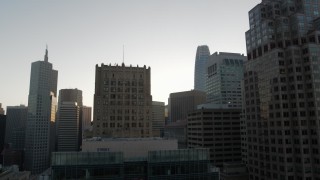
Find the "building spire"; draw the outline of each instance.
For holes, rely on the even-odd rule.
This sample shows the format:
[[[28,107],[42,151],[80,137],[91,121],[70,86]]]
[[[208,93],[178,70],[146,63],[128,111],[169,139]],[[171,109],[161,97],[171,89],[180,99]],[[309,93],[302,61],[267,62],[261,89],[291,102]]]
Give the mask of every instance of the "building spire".
[[[48,62],[48,45],[46,45],[46,50],[44,58],[45,63],[46,62]]]

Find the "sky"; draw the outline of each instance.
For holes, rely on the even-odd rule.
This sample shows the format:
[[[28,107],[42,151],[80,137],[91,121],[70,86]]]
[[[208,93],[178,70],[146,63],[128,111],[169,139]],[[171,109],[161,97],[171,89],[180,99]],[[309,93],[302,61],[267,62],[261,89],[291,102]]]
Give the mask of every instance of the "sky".
[[[192,90],[194,85],[194,66],[197,45],[208,45],[211,53],[218,52],[230,52],[246,54],[245,33],[249,28],[248,11],[261,1],[257,0],[156,0],[67,0],[45,0],[41,1],[35,0],[25,1],[19,0],[5,0],[0,2],[0,103],[4,106],[27,105],[30,80],[31,63],[43,59],[45,52],[46,44],[48,44],[49,60],[53,65],[54,69],[58,70],[58,90],[68,88],[77,88],[83,91],[83,99],[84,105],[93,106],[93,101],[95,78],[95,65],[122,63],[124,46],[124,62],[127,66],[131,65],[141,67],[145,65],[151,67],[151,92],[154,101],[161,101],[167,104],[169,93]]]

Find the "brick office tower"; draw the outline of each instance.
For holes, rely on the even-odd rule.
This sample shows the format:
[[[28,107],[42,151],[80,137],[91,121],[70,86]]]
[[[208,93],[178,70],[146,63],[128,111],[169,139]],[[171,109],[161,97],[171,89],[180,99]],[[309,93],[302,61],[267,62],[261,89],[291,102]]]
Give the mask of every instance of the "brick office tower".
[[[142,67],[126,67],[123,62],[121,66],[117,65],[114,66],[101,64],[100,68],[97,64],[96,67],[95,91],[94,98],[93,132],[94,136],[107,137],[152,137],[152,100],[150,84],[150,68]]]
[[[284,179],[289,180],[320,180],[320,148],[319,144],[320,136],[320,105],[319,101],[320,95],[320,27],[319,10],[320,2],[313,0],[276,0],[270,1],[264,0],[249,11],[250,29],[246,33],[247,53],[248,61],[245,66],[244,83],[244,102],[247,150],[247,158],[250,180]]]

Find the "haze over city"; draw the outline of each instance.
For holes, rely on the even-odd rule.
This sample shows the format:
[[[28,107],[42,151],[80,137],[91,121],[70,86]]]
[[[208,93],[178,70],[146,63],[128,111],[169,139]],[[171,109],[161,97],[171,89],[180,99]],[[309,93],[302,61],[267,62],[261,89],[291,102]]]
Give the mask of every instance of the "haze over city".
[[[0,37],[0,53],[1,69],[0,74],[3,83],[1,87],[0,99],[4,107],[22,104],[27,105],[31,63],[38,60],[42,60],[48,43],[49,59],[55,69],[59,71],[58,80],[58,89],[67,88],[77,88],[83,90],[84,104],[93,106],[95,64],[109,64],[122,63],[124,46],[124,60],[126,65],[141,66],[151,66],[151,93],[154,100],[166,102],[170,93],[193,89],[194,62],[197,45],[207,44],[212,52],[234,52],[246,54],[245,49],[245,32],[249,29],[247,12],[257,4],[259,0],[245,1],[214,1],[206,0],[196,1],[188,0],[160,1],[150,0],[127,1],[64,1],[4,1],[0,2],[0,20],[1,24]]]

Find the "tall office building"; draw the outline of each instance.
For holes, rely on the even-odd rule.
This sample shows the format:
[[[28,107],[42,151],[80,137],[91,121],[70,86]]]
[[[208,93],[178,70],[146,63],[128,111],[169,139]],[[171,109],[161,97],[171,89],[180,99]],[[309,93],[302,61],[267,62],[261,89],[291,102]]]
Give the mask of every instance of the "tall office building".
[[[82,91],[76,88],[74,89],[63,89],[59,90],[58,113],[57,112],[58,116],[56,123],[56,140],[57,142],[55,143],[59,151],[62,149],[59,150],[59,143],[58,139],[62,139],[57,136],[61,136],[58,134],[59,129],[64,128],[66,128],[59,124],[60,122],[60,108],[64,102],[76,103],[79,108],[80,108],[79,113],[80,113],[78,117],[77,115],[76,117],[80,118],[76,120],[77,124],[72,124],[75,125],[78,127],[77,133],[78,137],[76,140],[78,141],[78,146],[77,150],[80,150],[80,147],[82,143],[82,110],[83,102]],[[73,113],[69,115],[73,117],[75,116],[73,111],[66,111],[64,115],[64,116],[68,115],[66,113],[68,112]]]
[[[52,64],[48,62],[48,50],[47,50],[43,61],[37,61],[32,63],[31,70],[30,85],[28,103],[28,117],[26,125],[25,155],[25,168],[33,174],[38,174],[42,172],[49,167],[51,146],[50,143],[50,130],[55,119],[57,83],[58,71],[52,69]]]
[[[82,91],[76,88],[74,89],[63,89],[59,90],[59,96],[58,103],[58,107],[64,102],[77,102],[77,105],[81,107],[82,105],[83,107],[83,102]]]
[[[207,103],[222,104],[228,104],[229,107],[237,108],[241,108],[242,102],[241,85],[241,81],[243,77],[243,62],[245,61],[246,57],[243,55],[235,53],[216,52],[210,56],[207,65],[206,87],[207,99]]]
[[[0,114],[0,150],[2,151],[4,149],[5,145],[5,140],[6,124],[6,115],[4,115]],[[0,152],[0,156],[1,158],[0,163],[3,164],[4,155],[1,153]]]
[[[194,80],[194,89],[197,90],[201,91],[205,91],[206,77],[206,67],[208,59],[208,58],[210,55],[209,47],[206,45],[201,45],[203,46],[198,46],[197,49],[195,61]]]
[[[4,109],[2,107],[2,103],[0,103],[0,115],[4,115],[5,113]]]
[[[188,148],[210,148],[210,159],[211,163],[218,167],[222,167],[224,163],[237,163],[241,162],[241,150],[240,127],[240,117],[241,109],[234,109],[227,106],[221,107],[207,109],[203,108],[199,109],[193,111],[188,114],[187,125],[188,132],[187,136]]]
[[[24,106],[25,105],[22,105],[18,106],[7,106],[7,116],[6,131],[5,142],[11,144],[13,149],[18,150],[22,150],[24,149],[25,137],[26,124],[28,116],[28,107]]]
[[[83,106],[81,110],[82,112],[82,116],[81,114],[82,120],[81,120],[82,122],[82,132],[91,128],[91,120],[92,108],[87,106]]]
[[[79,129],[80,123],[80,106],[78,106],[76,102],[64,101],[66,102],[61,102],[60,106],[59,107],[59,121],[58,125],[57,144],[57,150],[61,152],[72,151],[79,151],[79,135],[80,127]]]
[[[188,113],[196,109],[197,109],[197,105],[199,105],[205,103],[206,99],[206,93],[202,91],[195,90],[191,90],[191,91],[178,92],[170,94],[168,102],[169,109],[168,114],[169,112],[169,123],[178,121],[179,120],[186,120],[187,118]]]
[[[163,137],[165,122],[165,104],[164,102],[152,101],[152,126],[153,136],[158,137]]]
[[[151,68],[141,67],[126,67],[123,62],[121,66],[117,65],[115,66],[102,64],[100,68],[97,64],[96,66],[95,89],[94,100],[93,131],[94,136],[111,137],[152,137],[152,102],[150,76]]]
[[[319,110],[320,86],[320,21],[319,17],[320,1],[302,0],[293,1],[289,0],[264,0],[249,12],[250,29],[246,33],[247,53],[248,61],[245,65],[244,83],[245,99],[244,105],[247,134],[247,159],[250,179],[260,180],[264,179],[309,180],[315,180],[320,179],[320,133],[320,114]]]

